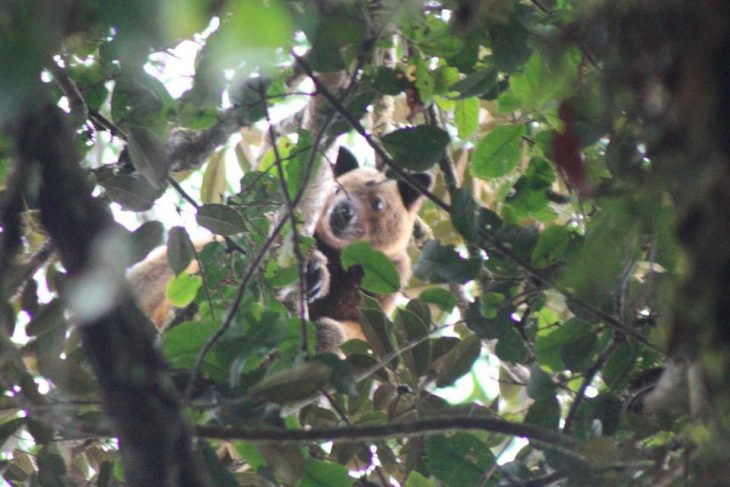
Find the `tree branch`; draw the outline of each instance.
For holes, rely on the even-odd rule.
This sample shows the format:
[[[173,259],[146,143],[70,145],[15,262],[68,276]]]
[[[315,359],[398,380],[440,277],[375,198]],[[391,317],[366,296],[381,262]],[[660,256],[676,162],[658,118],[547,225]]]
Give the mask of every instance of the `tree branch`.
[[[118,297],[104,309],[93,315],[75,314],[84,347],[99,383],[102,402],[118,436],[127,479],[132,486],[203,486],[207,484],[192,448],[188,425],[182,413],[179,399],[173,385],[162,371],[164,367],[163,361],[154,343],[154,331],[142,313],[136,306],[128,289],[121,285]],[[94,267],[94,255],[107,250],[98,243],[105,237],[120,230],[108,209],[93,198],[75,154],[72,135],[59,109],[50,103],[40,103],[19,116],[12,134],[19,166],[39,170],[41,183],[38,199],[42,223],[49,232],[69,277],[69,286],[78,285]],[[110,280],[124,283],[123,269],[106,271]]]
[[[200,437],[230,440],[240,440],[270,442],[296,442],[346,440],[361,441],[385,438],[437,434],[460,430],[475,430],[486,431],[535,440],[564,451],[574,457],[580,457],[574,450],[578,445],[577,441],[571,437],[529,424],[512,422],[497,418],[466,416],[423,419],[417,421],[394,423],[383,425],[355,425],[344,427],[309,429],[259,429],[197,425],[195,434]]]

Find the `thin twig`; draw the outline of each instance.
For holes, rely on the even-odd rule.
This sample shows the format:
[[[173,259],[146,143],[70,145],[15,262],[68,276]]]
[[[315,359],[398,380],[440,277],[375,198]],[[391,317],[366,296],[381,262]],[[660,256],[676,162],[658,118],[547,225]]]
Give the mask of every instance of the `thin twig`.
[[[301,336],[301,350],[307,358],[308,356],[308,333],[307,328],[308,316],[308,312],[306,300],[306,289],[308,284],[306,278],[306,261],[300,247],[300,238],[296,220],[295,207],[288,189],[283,167],[281,157],[269,112],[268,105],[265,99],[265,88],[262,84],[260,87],[260,94],[262,99],[261,104],[268,127],[268,134],[274,155],[274,162],[276,166],[280,187],[287,207],[286,210],[291,225],[292,239],[292,249],[297,261],[299,278],[299,309]]]
[[[265,254],[278,237],[285,224],[286,220],[282,219],[274,229],[269,237],[262,247],[260,251],[256,254],[239,286],[231,307],[228,312],[224,322],[218,330],[208,340],[202,348],[198,352],[195,363],[190,372],[190,378],[185,393],[185,398],[189,401],[192,396],[193,385],[201,369],[204,359],[207,354],[226,332],[230,328],[237,313],[246,290]]]
[[[584,398],[587,390],[596,375],[603,367],[617,349],[620,342],[614,339],[609,346],[604,352],[589,369],[585,371],[583,381],[571,405],[563,426],[563,433],[569,433],[577,416],[577,413]]]

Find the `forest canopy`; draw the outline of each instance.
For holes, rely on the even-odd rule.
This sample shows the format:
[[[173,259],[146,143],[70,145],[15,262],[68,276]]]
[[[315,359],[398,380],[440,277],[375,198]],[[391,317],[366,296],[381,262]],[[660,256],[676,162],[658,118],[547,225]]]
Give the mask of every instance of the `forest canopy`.
[[[7,485],[190,486],[369,486],[726,485],[730,447],[730,304],[730,218],[730,12],[720,1],[426,0],[0,0],[0,473]],[[349,340],[335,353],[318,351],[304,298],[294,308],[281,301],[282,291],[304,282],[317,211],[307,207],[321,175],[330,172],[340,146],[425,197],[409,247],[414,276],[398,292],[398,310],[388,316],[370,295],[394,290],[392,261],[362,242],[343,251],[343,267],[360,266],[364,275],[359,320],[367,340]],[[134,302],[126,272],[163,244],[175,275],[165,293],[177,310],[161,334]],[[412,174],[426,171],[435,183],[425,188]]]

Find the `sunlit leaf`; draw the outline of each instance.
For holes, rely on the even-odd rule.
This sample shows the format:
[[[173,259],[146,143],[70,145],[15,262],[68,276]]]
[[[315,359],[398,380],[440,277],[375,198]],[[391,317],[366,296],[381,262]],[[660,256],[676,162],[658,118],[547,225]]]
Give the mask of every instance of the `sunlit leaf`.
[[[461,100],[457,100],[454,113],[454,119],[457,129],[459,138],[463,139],[467,139],[475,132],[478,127],[479,117],[479,109],[480,107],[478,99],[473,97],[471,98],[466,98]]]
[[[166,295],[172,304],[178,307],[185,307],[193,301],[198,291],[202,284],[202,277],[189,274],[183,272],[170,280],[167,285],[166,290]]]
[[[525,128],[521,125],[504,125],[497,127],[484,137],[476,146],[470,166],[470,172],[473,176],[483,179],[492,179],[504,176],[513,171],[519,162],[521,153],[521,139],[525,134]]]

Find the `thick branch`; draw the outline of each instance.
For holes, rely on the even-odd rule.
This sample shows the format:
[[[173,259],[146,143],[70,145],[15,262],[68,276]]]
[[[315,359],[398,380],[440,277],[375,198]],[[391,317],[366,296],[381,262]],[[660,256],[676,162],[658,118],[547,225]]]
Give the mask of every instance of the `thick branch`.
[[[359,441],[383,438],[444,433],[457,430],[479,430],[527,438],[566,450],[571,451],[578,445],[573,438],[529,424],[511,422],[497,418],[468,416],[425,419],[416,421],[378,425],[357,425],[342,427],[304,430],[300,429],[292,430],[236,428],[213,426],[196,426],[196,435],[202,437],[231,440],[233,439],[268,442],[292,442],[348,440]]]
[[[103,403],[119,438],[127,480],[132,486],[202,486],[208,484],[203,478],[192,450],[189,431],[181,410],[179,400],[170,381],[162,372],[164,368],[161,356],[153,344],[154,332],[146,318],[134,304],[130,293],[123,287],[117,299],[96,315],[76,316],[86,353],[98,379]],[[77,162],[72,136],[59,109],[49,103],[28,112],[16,125],[13,133],[17,158],[21,166],[38,168],[41,180],[39,203],[41,219],[52,238],[69,276],[69,286],[90,277],[88,271],[93,268],[93,255],[106,250],[98,244],[108,233],[120,231],[107,208],[93,198],[83,173]],[[123,281],[123,268],[108,279]]]

